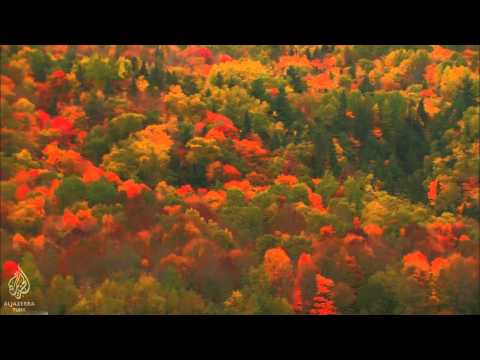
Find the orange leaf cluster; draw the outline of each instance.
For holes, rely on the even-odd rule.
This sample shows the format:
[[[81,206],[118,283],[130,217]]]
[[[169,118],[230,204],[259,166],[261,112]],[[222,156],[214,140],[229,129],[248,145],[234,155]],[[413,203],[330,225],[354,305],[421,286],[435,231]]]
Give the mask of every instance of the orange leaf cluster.
[[[320,211],[321,212],[325,212],[326,210],[323,205],[322,197],[320,195],[313,192],[310,192],[308,197],[311,205],[314,208]]]
[[[452,56],[454,52],[451,50],[438,45],[433,45],[433,50],[430,54],[430,57],[435,61],[440,62],[448,60]]]
[[[67,136],[72,134],[73,132],[73,125],[72,121],[62,116],[57,116],[51,120],[51,127],[58,130],[62,136]]]
[[[207,63],[213,59],[213,54],[209,48],[203,47],[189,46],[179,54],[185,58],[195,57],[199,57],[204,59]]]
[[[59,148],[57,142],[52,142],[43,149],[42,153],[47,156],[46,162],[47,164],[56,166],[62,163],[72,163],[76,169],[80,172],[83,170],[84,163],[84,159],[78,152],[71,150],[63,150]]]
[[[129,199],[137,197],[143,190],[149,190],[148,186],[142,183],[140,184],[135,183],[132,179],[129,179],[118,186],[118,191],[122,191],[126,193]]]
[[[292,277],[292,264],[290,259],[288,255],[282,247],[278,247],[267,250],[264,256],[264,268],[269,279],[272,284],[276,284],[288,278]]]
[[[274,87],[272,89],[271,87],[268,91],[270,95],[270,96],[274,97],[278,95],[279,93],[279,92],[278,88]]]
[[[353,219],[352,223],[354,227],[354,228],[356,231],[360,230],[361,226],[361,221],[359,217],[357,216],[356,215]]]
[[[151,232],[147,230],[144,230],[137,232],[137,237],[142,244],[146,247],[147,247],[150,245],[151,237]]]
[[[287,55],[285,56],[281,56],[278,61],[277,66],[277,67],[281,72],[289,67],[301,67],[306,68],[308,69],[312,67],[311,63],[310,62],[306,56],[293,55],[291,56]]]
[[[221,143],[225,142],[227,138],[226,139],[225,133],[218,128],[213,128],[209,130],[205,136],[205,138],[209,139],[213,139]]]
[[[206,169],[206,176],[209,181],[212,181],[216,179],[220,174],[222,170],[222,164],[221,162],[217,160],[209,164]]]
[[[309,88],[315,91],[317,91],[333,89],[337,86],[335,81],[330,78],[330,74],[327,72],[326,72],[313,76],[307,76],[306,79]]]
[[[160,265],[162,268],[166,268],[170,266],[173,266],[179,273],[184,274],[190,270],[193,265],[193,259],[187,256],[180,256],[173,253],[171,253],[165,257],[160,261]]]
[[[430,64],[425,67],[425,70],[424,77],[427,82],[429,86],[435,86],[437,79],[436,71],[437,69],[437,65],[435,64]]]
[[[62,220],[63,228],[64,231],[71,231],[77,229],[83,232],[88,232],[92,230],[96,226],[97,222],[96,218],[92,214],[90,209],[83,210],[83,209],[77,211],[76,215],[70,209],[65,209]]]
[[[232,138],[237,139],[239,131],[238,129],[229,118],[221,114],[216,113],[209,111],[207,111],[206,117],[201,121],[195,124],[195,128],[194,130],[197,135],[201,134],[207,125],[210,129],[206,135],[206,138],[210,138],[218,140],[220,142],[224,142],[228,138]]]
[[[34,248],[35,249],[40,251],[44,249],[45,243],[45,236],[42,234],[41,234],[33,238],[32,239],[32,244]]]
[[[228,190],[231,189],[236,189],[240,190],[244,192],[251,190],[251,185],[249,181],[247,180],[232,180],[225,183],[224,184],[224,188]]]
[[[163,208],[166,213],[170,216],[176,215],[180,213],[182,209],[182,206],[180,205],[167,205]]]
[[[429,184],[428,189],[428,191],[427,196],[430,202],[433,203],[434,203],[437,197],[438,180],[434,180]]]
[[[67,208],[64,212],[62,220],[63,222],[63,226],[64,230],[69,231],[70,231],[78,227],[79,223],[79,220],[75,214],[68,209]]]
[[[381,129],[379,127],[375,127],[374,129],[373,127],[372,134],[375,138],[380,139],[383,137],[383,133]]]
[[[184,196],[190,193],[193,193],[194,191],[190,184],[186,184],[188,185],[183,185],[176,190],[177,195]]]
[[[420,91],[419,95],[425,98],[431,97],[435,97],[436,95],[432,88],[430,88]]]
[[[18,187],[17,188],[15,194],[17,201],[20,201],[25,200],[28,194],[31,190],[28,185],[24,184],[23,184]]]
[[[241,173],[239,172],[237,168],[232,165],[228,164],[227,164],[223,166],[223,173],[227,179],[234,179],[239,178],[241,177]]]
[[[323,226],[320,229],[320,234],[323,236],[330,236],[335,234],[335,229],[331,224]]]
[[[364,237],[353,233],[347,233],[343,240],[345,244],[345,245],[360,244],[364,244],[366,240]]]
[[[225,62],[232,61],[233,59],[232,57],[226,54],[220,54],[218,58],[219,62]]]
[[[316,59],[311,61],[311,64],[316,68],[320,70],[325,70],[323,69],[332,70],[336,65],[336,58],[332,56],[328,56],[323,59]]]
[[[27,183],[35,181],[38,176],[40,175],[40,171],[36,169],[33,169],[28,171],[26,170],[21,170],[17,172],[13,180],[15,183],[20,184]]]
[[[315,275],[318,270],[313,261],[311,255],[306,253],[302,253],[299,258],[297,264],[297,268],[296,275],[294,283],[294,291],[293,295],[294,299],[293,305],[295,311],[299,312],[304,310],[305,305],[313,299],[307,299],[304,297],[308,294],[304,294],[304,288],[313,284],[308,284],[312,277],[315,279]]]
[[[17,233],[13,236],[12,241],[12,248],[16,250],[19,250],[23,248],[28,247],[29,244],[27,240],[21,234]]]
[[[437,277],[439,276],[441,271],[444,269],[448,268],[450,265],[450,264],[449,260],[444,258],[439,257],[435,259],[434,259],[431,264],[431,271],[433,275],[433,276]]]
[[[425,111],[430,117],[434,117],[439,111],[440,113],[440,108],[437,107],[432,100],[432,98],[425,98],[424,103],[424,107]]]
[[[317,293],[314,299],[314,303],[313,307],[309,312],[310,314],[315,315],[332,315],[336,314],[336,308],[334,302],[331,300],[332,294],[331,290],[334,285],[334,281],[319,274],[317,274],[316,279]]]
[[[298,180],[296,176],[292,175],[278,175],[276,179],[275,180],[275,184],[281,185],[285,185],[292,186],[298,183]]]
[[[370,237],[379,237],[383,235],[383,229],[379,226],[375,224],[366,224],[363,229],[366,234]]]
[[[444,253],[455,248],[458,239],[455,235],[453,231],[453,225],[449,223],[435,222],[436,223],[427,224],[426,229],[427,227],[428,239],[429,245],[432,250],[439,253]]]
[[[234,140],[234,145],[235,149],[239,154],[241,156],[246,158],[261,157],[267,154],[267,150],[263,148],[263,144],[260,138],[255,138],[257,139],[249,140],[251,139]]]
[[[82,180],[87,183],[90,182],[94,182],[100,180],[100,178],[104,176],[104,174],[103,170],[99,168],[94,165],[90,161],[86,161],[86,168],[83,175]]]
[[[417,271],[419,271],[427,273],[430,271],[430,265],[428,260],[426,256],[420,251],[415,251],[404,256],[403,259],[403,265],[405,270],[409,268],[413,268]]]
[[[9,96],[14,95],[15,87],[15,83],[8,77],[4,75],[0,75],[0,97],[2,98],[5,96]]]

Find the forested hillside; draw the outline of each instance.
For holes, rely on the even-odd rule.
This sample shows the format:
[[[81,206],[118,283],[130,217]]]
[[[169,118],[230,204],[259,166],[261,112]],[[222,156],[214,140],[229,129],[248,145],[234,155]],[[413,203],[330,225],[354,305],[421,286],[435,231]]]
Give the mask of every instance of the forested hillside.
[[[7,283],[20,267],[31,283],[27,299],[51,314],[480,314],[479,271],[479,46],[447,45],[419,46],[405,45],[199,46],[1,45],[1,150],[0,154],[2,301],[12,300]],[[12,312],[5,305],[1,313]]]

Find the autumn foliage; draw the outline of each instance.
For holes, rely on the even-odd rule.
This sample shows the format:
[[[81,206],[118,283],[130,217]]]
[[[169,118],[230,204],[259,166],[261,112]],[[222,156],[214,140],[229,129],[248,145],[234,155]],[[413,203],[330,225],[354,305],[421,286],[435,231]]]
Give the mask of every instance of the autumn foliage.
[[[2,299],[11,300],[7,282],[22,268],[32,288],[26,300],[37,303],[36,311],[63,314],[320,314],[479,314],[479,90],[479,45],[1,45],[0,239],[2,267]],[[13,313],[6,305],[0,312]]]

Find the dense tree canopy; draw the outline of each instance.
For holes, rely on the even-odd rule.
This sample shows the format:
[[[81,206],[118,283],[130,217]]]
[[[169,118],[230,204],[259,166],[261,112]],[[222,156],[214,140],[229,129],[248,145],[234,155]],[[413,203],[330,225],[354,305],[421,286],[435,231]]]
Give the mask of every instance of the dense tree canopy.
[[[36,310],[57,314],[435,314],[480,313],[479,292],[479,46],[326,45],[276,46],[73,45],[1,46],[0,176],[1,220],[2,300],[12,300],[7,283],[21,269],[29,279],[31,289],[25,299],[35,302]],[[4,305],[2,314],[13,310]]]

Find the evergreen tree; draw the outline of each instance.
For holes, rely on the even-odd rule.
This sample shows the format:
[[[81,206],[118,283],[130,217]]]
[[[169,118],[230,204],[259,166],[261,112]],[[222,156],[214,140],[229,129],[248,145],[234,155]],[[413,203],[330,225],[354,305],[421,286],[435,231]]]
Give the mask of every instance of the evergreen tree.
[[[242,139],[248,136],[249,134],[252,130],[252,122],[248,110],[245,114],[243,125],[241,133],[241,137]]]
[[[332,172],[335,176],[339,176],[340,172],[341,172],[341,168],[338,163],[336,151],[332,141],[331,140],[328,142],[329,146],[329,162]]]
[[[178,126],[179,130],[177,135],[178,139],[182,144],[186,144],[193,136],[194,132],[192,124],[184,121],[179,121],[179,125]]]
[[[370,82],[368,76],[364,76],[364,77],[360,86],[359,87],[360,90],[364,93],[371,92],[375,90],[373,85]]]
[[[64,57],[61,62],[61,68],[66,72],[70,72],[71,70],[76,57],[76,54],[77,50],[75,45],[69,45],[66,53]]]
[[[458,115],[461,116],[466,109],[471,106],[474,106],[475,98],[473,92],[473,80],[469,76],[465,76],[462,81],[462,84],[457,92],[453,102],[453,107]]]
[[[354,63],[353,65],[349,67],[349,72],[352,79],[355,79],[356,77],[356,67]]]
[[[44,51],[39,49],[36,49],[28,54],[28,58],[33,75],[33,76],[36,81],[43,82],[47,80],[47,76],[50,72],[51,68],[53,64],[51,59]]]
[[[306,51],[306,56],[309,60],[313,60],[313,55],[311,49],[307,48]]]
[[[388,161],[388,165],[385,169],[383,178],[385,182],[385,189],[390,192],[395,193],[399,193],[404,185],[404,182],[398,180],[404,178],[404,174],[394,153],[392,152]]]
[[[80,89],[82,90],[86,90],[85,77],[85,71],[82,65],[81,64],[77,64],[75,75],[76,75],[76,78],[80,85]]]
[[[213,85],[214,85],[220,88],[223,87],[224,83],[223,75],[219,72],[218,72],[214,77],[212,80]]]
[[[148,78],[149,84],[149,89],[152,89],[156,87],[161,91],[165,90],[165,75],[164,73],[162,64],[160,62],[156,61],[154,66],[150,73]]]
[[[410,118],[408,118],[403,127],[396,132],[394,148],[396,153],[399,165],[406,174],[411,174],[418,169],[423,167],[424,156],[429,153],[429,146],[424,134],[423,129],[419,123]]]
[[[137,96],[138,92],[138,88],[136,83],[136,79],[137,80],[135,75],[133,75],[131,79],[131,83],[129,87],[129,92],[130,96],[134,97]]]
[[[135,56],[128,59],[130,60],[132,67],[132,72],[135,74],[137,74],[138,70],[138,61],[137,56],[136,58]]]
[[[149,74],[147,66],[146,61],[143,61],[142,64],[141,69],[140,67],[139,75],[144,76],[146,78],[148,78],[148,74]]]
[[[116,45],[115,48],[115,57],[114,55],[115,60],[119,60],[118,59],[121,55],[124,50],[125,46],[126,45]]]
[[[362,145],[369,136],[372,126],[372,110],[371,102],[366,99],[362,96],[362,102],[358,109],[356,109],[355,116],[355,120],[353,124],[353,130],[355,138],[361,141]]]
[[[155,51],[155,61],[156,65],[160,63],[161,65],[164,61],[164,56],[163,52],[160,48],[160,46],[156,46]]]
[[[198,88],[196,84],[191,76],[188,76],[184,78],[184,79],[181,86],[184,93],[189,96],[194,94],[198,92]]]
[[[305,82],[301,76],[298,68],[290,66],[287,70],[287,74],[289,83],[291,85],[295,92],[301,93],[307,89],[306,83]]]
[[[277,61],[278,59],[282,54],[283,50],[281,45],[272,45],[268,48],[270,49],[269,55],[272,60]]]
[[[294,120],[294,113],[292,108],[288,100],[287,94],[283,85],[279,88],[279,92],[271,102],[271,109],[272,113],[276,112],[278,118],[284,123],[286,128],[289,129]]]
[[[314,146],[312,162],[313,177],[319,177],[323,175],[328,157],[328,153],[329,149],[328,145],[329,143],[329,135],[324,127],[320,125],[315,127],[312,132],[312,141]]]
[[[263,101],[265,101],[268,99],[268,95],[267,95],[263,80],[261,79],[255,79],[252,83],[251,85],[250,94],[255,97]]]
[[[165,75],[166,75],[165,80],[166,78],[166,86],[167,88],[171,86],[171,85],[175,85],[178,84],[178,80],[176,75],[175,74],[175,73],[167,71]]]
[[[422,126],[426,125],[428,120],[428,115],[425,110],[424,105],[424,99],[422,98],[419,103],[417,109],[417,118]]]
[[[114,94],[114,89],[113,82],[109,79],[105,81],[104,90],[105,95],[109,95],[110,96]]]

